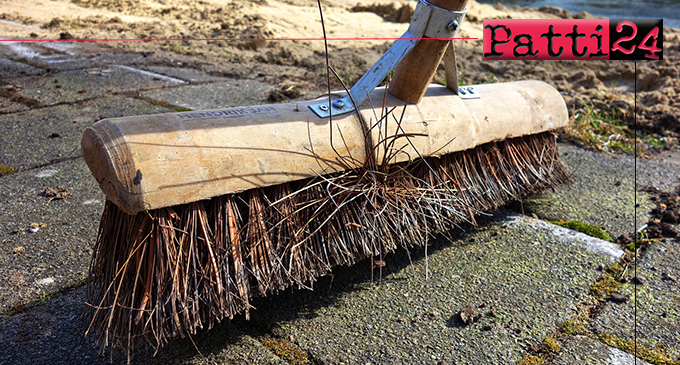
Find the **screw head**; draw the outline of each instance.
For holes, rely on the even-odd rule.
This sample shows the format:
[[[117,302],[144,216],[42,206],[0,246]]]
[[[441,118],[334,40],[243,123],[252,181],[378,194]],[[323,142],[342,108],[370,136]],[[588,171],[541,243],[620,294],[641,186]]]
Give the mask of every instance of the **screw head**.
[[[334,100],[332,104],[334,106],[332,107],[340,108],[344,107],[345,104],[344,103],[342,100],[338,99],[339,100]]]
[[[467,87],[467,91],[470,93],[474,93],[475,91],[475,89],[471,86],[469,87]]]
[[[320,104],[322,105],[319,105],[319,109],[323,111],[328,111],[328,106],[324,104]]]
[[[463,95],[466,95],[467,93],[465,88],[463,87],[459,87],[459,93]]]
[[[459,22],[456,20],[454,20],[448,24],[447,27],[448,31],[453,32],[457,30],[459,26]]]

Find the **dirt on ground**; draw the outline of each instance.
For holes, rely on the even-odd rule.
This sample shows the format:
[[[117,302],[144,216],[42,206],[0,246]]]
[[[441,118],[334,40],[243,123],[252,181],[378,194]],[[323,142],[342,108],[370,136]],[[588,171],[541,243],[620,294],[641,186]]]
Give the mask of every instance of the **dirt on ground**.
[[[134,42],[103,42],[98,44],[118,49],[143,53],[166,51],[178,55],[171,61],[174,66],[195,67],[216,75],[253,79],[276,85],[281,91],[269,97],[274,102],[317,97],[326,90],[324,43],[319,41],[261,40],[265,38],[318,38],[323,36],[317,0],[33,0],[20,1],[0,0],[0,34],[7,39],[164,39],[160,41]],[[456,42],[461,81],[466,84],[533,79],[546,81],[561,91],[575,120],[580,116],[596,115],[601,119],[617,120],[617,129],[597,132],[606,136],[597,143],[588,143],[589,136],[564,136],[578,143],[605,150],[634,135],[635,89],[637,84],[638,137],[642,143],[640,155],[652,155],[662,149],[677,147],[680,134],[680,64],[677,59],[680,52],[679,30],[664,28],[664,60],[633,63],[629,61],[481,61],[482,20],[492,18],[593,18],[587,13],[574,14],[554,7],[532,8],[493,6],[472,1],[460,37],[479,38]],[[415,5],[415,1],[355,0],[322,0],[327,37],[347,38],[399,37],[405,30]],[[355,82],[393,42],[383,40],[356,40],[352,41],[329,41],[328,47],[331,66],[348,86]],[[177,41],[187,39],[241,39],[245,40]],[[443,66],[434,80],[444,80]],[[333,89],[341,88],[340,82],[333,80]]]

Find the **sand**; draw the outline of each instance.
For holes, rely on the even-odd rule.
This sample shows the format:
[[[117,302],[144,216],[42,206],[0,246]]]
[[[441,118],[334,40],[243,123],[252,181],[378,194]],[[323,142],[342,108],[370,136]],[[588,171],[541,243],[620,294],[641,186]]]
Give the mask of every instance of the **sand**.
[[[71,38],[88,39],[247,38],[322,38],[318,6],[315,0],[201,0],[197,1],[183,0],[0,0],[0,37],[7,39],[48,39]],[[588,13],[574,14],[550,6],[539,9],[485,5],[472,1],[460,36],[480,39],[456,42],[462,79],[468,84],[529,79],[539,79],[550,83],[563,93],[573,115],[589,107],[609,114],[615,109],[627,128],[633,128],[636,72],[634,62],[627,61],[481,61],[482,20],[490,18],[592,18]],[[108,47],[136,52],[169,52],[176,55],[172,61],[183,60],[182,65],[234,77],[256,79],[287,90],[296,89],[294,93],[281,93],[272,97],[272,101],[285,101],[289,98],[311,98],[323,93],[326,88],[324,44],[319,41],[254,41],[196,41],[116,42],[98,43]],[[637,62],[637,99],[639,128],[670,146],[676,146],[680,135],[680,68],[678,58],[680,46],[678,29],[664,28],[664,60]],[[398,37],[407,29],[414,1],[384,1],[322,0],[328,37]],[[392,43],[382,40],[329,41],[330,62],[345,83],[351,86]],[[445,78],[442,65],[436,79]],[[339,83],[334,82],[333,89],[340,88]]]

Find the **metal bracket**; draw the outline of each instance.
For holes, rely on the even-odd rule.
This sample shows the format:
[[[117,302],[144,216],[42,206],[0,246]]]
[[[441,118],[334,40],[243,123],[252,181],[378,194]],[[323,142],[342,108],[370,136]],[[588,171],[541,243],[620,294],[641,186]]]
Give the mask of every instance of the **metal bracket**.
[[[452,11],[435,6],[424,0],[420,0],[416,8],[408,29],[357,82],[350,90],[348,94],[331,102],[327,100],[309,105],[309,107],[318,117],[323,118],[348,113],[355,110],[354,106],[360,106],[380,82],[382,82],[389,73],[415,46],[424,36],[432,38],[455,38],[459,31],[467,10],[461,11]]]
[[[444,56],[446,79],[446,86],[462,99],[474,99],[481,98],[480,93],[472,86],[458,86],[457,64],[456,61],[454,41],[452,40],[447,47]]]
[[[357,82],[350,90],[348,95],[336,100],[329,104],[328,99],[308,106],[318,117],[324,118],[333,115],[338,115],[354,111],[354,102],[358,106],[362,104],[373,90],[388,74],[396,65],[416,44],[419,37],[407,30],[402,37],[396,41],[362,77]]]
[[[444,57],[445,70],[446,82],[446,86],[456,94],[458,95],[458,84],[457,65],[455,53],[454,41],[452,39],[448,45],[445,52]]]

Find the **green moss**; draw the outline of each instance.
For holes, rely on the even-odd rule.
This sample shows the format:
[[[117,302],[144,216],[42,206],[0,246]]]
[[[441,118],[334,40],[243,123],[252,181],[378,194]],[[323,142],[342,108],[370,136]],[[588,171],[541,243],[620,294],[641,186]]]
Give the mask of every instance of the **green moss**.
[[[621,266],[620,264],[616,263],[607,268],[606,272],[608,273],[618,282],[621,278],[625,277],[628,271],[629,270],[625,267]]]
[[[576,319],[569,319],[564,322],[560,330],[564,334],[568,335],[585,334],[586,332],[586,322],[582,320]]]
[[[612,240],[611,236],[599,227],[592,225],[576,220],[572,220],[567,222],[555,221],[549,221],[551,223],[567,228],[580,232],[584,233],[593,237],[599,238],[611,242]]]
[[[1,164],[0,165],[0,176],[7,175],[17,172],[13,167],[7,165]]]
[[[546,360],[542,357],[535,355],[527,355],[517,364],[520,365],[539,365],[544,364]]]
[[[621,288],[622,284],[614,278],[614,277],[611,273],[607,272],[594,284],[591,287],[591,294],[596,298],[600,300],[604,300],[608,298],[610,294],[616,292]]]
[[[670,359],[663,349],[656,349],[652,350],[645,347],[632,341],[622,339],[613,335],[606,333],[604,333],[599,336],[600,341],[610,346],[617,348],[630,354],[635,354],[639,357],[645,360],[658,365],[680,365],[680,361]]]
[[[547,337],[544,340],[544,345],[545,347],[549,352],[556,353],[560,351],[562,347],[558,340],[553,336],[552,335]]]
[[[310,364],[310,362],[305,353],[298,346],[291,342],[284,339],[274,338],[267,336],[261,339],[262,343],[279,357],[282,359],[287,361],[294,365]]]

